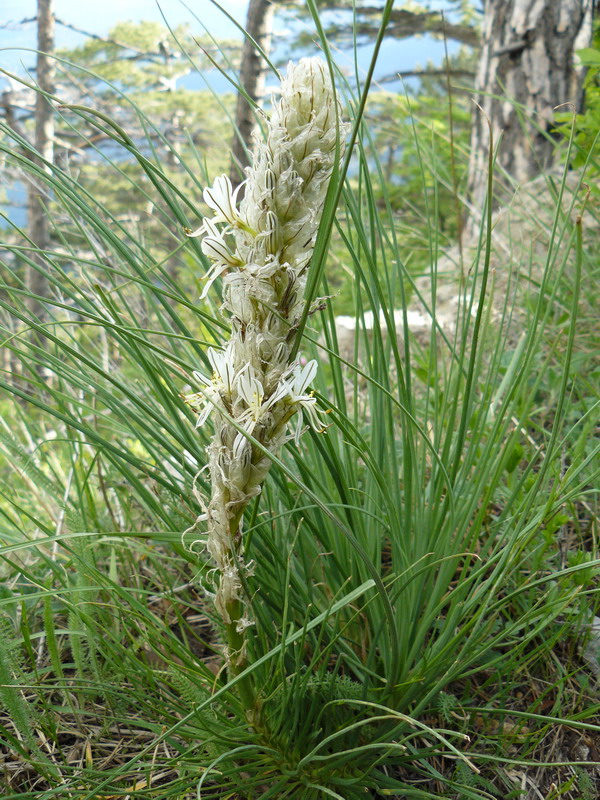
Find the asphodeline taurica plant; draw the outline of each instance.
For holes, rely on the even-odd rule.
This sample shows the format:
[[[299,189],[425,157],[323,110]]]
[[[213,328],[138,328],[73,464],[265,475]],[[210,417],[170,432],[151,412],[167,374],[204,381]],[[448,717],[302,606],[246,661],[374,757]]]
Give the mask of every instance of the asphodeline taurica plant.
[[[209,449],[210,499],[205,507],[206,546],[214,562],[218,581],[214,601],[228,632],[227,662],[235,675],[246,665],[245,630],[251,623],[243,582],[250,569],[244,558],[242,516],[249,501],[260,492],[272,461],[266,453],[276,453],[288,438],[299,439],[303,429],[303,417],[300,413],[294,434],[289,433],[288,424],[299,411],[316,431],[325,427],[309,387],[317,372],[317,362],[290,361],[294,341],[303,312],[307,277],[329,181],[342,152],[347,126],[340,122],[340,110],[332,86],[327,65],[317,57],[290,64],[281,85],[281,94],[267,123],[267,137],[257,142],[253,166],[247,170],[243,199],[240,204],[228,178],[222,175],[204,193],[204,200],[214,214],[189,236],[202,236],[202,250],[213,264],[205,279],[204,297],[217,277],[223,275],[223,310],[231,317],[231,338],[224,350],[208,349],[212,375],[194,374],[202,390],[185,398],[198,413],[198,425],[202,425],[212,412],[215,430]],[[258,448],[249,437],[263,445]]]

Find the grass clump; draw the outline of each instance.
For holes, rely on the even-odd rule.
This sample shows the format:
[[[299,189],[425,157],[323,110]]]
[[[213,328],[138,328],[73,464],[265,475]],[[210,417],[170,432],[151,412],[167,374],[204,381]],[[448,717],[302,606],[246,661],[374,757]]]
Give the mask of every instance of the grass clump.
[[[205,798],[502,798],[535,790],[564,797],[593,796],[598,723],[596,614],[598,559],[595,514],[598,447],[592,440],[599,397],[590,358],[595,209],[584,209],[583,174],[547,179],[550,222],[530,248],[497,237],[490,207],[455,273],[438,258],[436,159],[422,161],[425,222],[409,235],[431,254],[425,275],[414,270],[377,145],[362,121],[370,81],[360,87],[340,86],[351,125],[346,159],[329,184],[303,301],[296,314],[303,358],[320,363],[309,405],[327,414],[327,433],[310,428],[297,443],[269,449],[243,406],[240,420],[226,407],[196,428],[196,416],[184,399],[192,373],[213,374],[215,357],[243,327],[219,311],[218,287],[231,306],[230,277],[214,275],[215,242],[228,234],[208,228],[212,246],[184,235],[196,220],[199,197],[214,177],[198,171],[198,198],[180,192],[154,152],[84,106],[62,111],[95,123],[133,157],[161,214],[162,236],[148,240],[87,191],[66,166],[45,173],[21,153],[27,144],[7,128],[1,148],[7,160],[47,184],[55,229],[52,249],[37,253],[24,231],[13,227],[4,238],[0,304],[4,358],[2,417],[2,613],[0,742],[6,798],[102,797]],[[244,571],[237,592],[245,608],[235,619],[213,603],[214,563],[198,543],[197,523],[216,478],[201,471],[214,432],[233,428],[271,463],[261,491],[246,498],[228,540],[230,557],[240,555],[237,523],[243,522]],[[327,257],[329,237],[334,260],[350,275],[344,312],[352,308],[353,338],[342,346]],[[45,270],[51,285],[43,316],[34,315],[23,267]],[[244,617],[243,658],[231,659],[231,625]],[[453,280],[451,325],[442,310],[439,287]],[[213,269],[214,290],[198,302],[197,280]]]

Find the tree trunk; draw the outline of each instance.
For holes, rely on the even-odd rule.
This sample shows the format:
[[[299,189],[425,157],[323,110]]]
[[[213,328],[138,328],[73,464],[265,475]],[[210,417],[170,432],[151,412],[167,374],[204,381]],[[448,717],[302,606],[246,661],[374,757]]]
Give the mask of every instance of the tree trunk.
[[[593,0],[485,0],[482,49],[476,81],[477,102],[486,114],[474,108],[468,186],[468,191],[473,209],[472,221],[476,223],[481,213],[486,192],[489,137],[486,115],[491,122],[494,147],[502,134],[496,163],[516,180],[522,182],[530,180],[552,164],[554,145],[551,135],[555,107],[569,102],[580,108],[582,97],[582,73],[575,67],[574,51],[589,44],[591,39]]]
[[[251,148],[252,133],[256,124],[254,107],[240,91],[237,98],[235,122],[236,128],[232,145],[232,160],[230,174],[231,184],[238,185],[243,178],[244,168],[250,164],[248,154]],[[250,39],[246,37],[243,45],[240,72],[240,83],[247,95],[254,103],[258,103],[264,93],[266,64]],[[270,0],[250,0],[246,20],[246,33],[261,47],[265,54],[269,53],[273,21],[274,7]]]
[[[53,0],[38,0],[37,23],[38,40],[37,45],[38,49],[36,75],[38,86],[44,92],[53,94],[55,86],[55,65],[53,57],[55,23],[53,5]],[[49,173],[54,151],[54,112],[51,104],[41,92],[36,95],[34,144],[39,156],[31,160]],[[45,194],[42,187],[32,179],[28,198],[29,230],[30,236],[35,246],[41,250],[48,250],[50,242],[49,223],[44,207]],[[34,255],[33,259],[39,267],[28,267],[28,288],[34,294],[41,297],[48,296],[48,282],[45,272],[45,258],[41,255]],[[46,310],[43,304],[35,298],[30,298],[30,309],[33,315],[43,320],[46,316]]]

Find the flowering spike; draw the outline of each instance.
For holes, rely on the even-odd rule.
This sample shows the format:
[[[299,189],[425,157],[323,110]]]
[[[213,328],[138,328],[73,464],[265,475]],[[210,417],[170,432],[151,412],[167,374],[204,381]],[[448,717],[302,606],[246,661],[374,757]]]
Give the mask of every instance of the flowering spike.
[[[199,425],[205,421],[216,405],[215,434],[209,448],[211,496],[206,512],[208,550],[221,577],[214,601],[230,632],[228,660],[235,672],[244,667],[244,647],[239,648],[239,635],[249,623],[242,576],[249,573],[243,559],[242,515],[251,497],[258,495],[271,463],[264,450],[275,454],[286,440],[288,423],[295,414],[298,418],[294,439],[298,442],[303,429],[302,411],[313,429],[324,431],[310,386],[318,369],[314,359],[303,366],[287,363],[303,308],[307,274],[330,177],[343,151],[343,139],[348,126],[336,122],[340,115],[326,65],[317,57],[290,64],[267,127],[267,140],[257,142],[253,166],[247,170],[244,196],[238,208],[239,188],[233,191],[230,180],[223,174],[202,195],[213,216],[189,236],[203,235],[202,251],[212,262],[201,297],[205,297],[216,278],[223,274],[223,309],[231,315],[232,336],[225,352],[207,352],[214,373],[210,379],[197,375],[203,391],[185,399],[200,412]],[[256,448],[249,436],[262,446]]]

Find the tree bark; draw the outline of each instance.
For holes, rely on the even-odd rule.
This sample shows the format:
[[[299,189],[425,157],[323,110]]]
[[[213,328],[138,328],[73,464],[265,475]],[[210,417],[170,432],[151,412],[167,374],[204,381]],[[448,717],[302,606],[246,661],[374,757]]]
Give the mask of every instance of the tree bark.
[[[55,23],[53,5],[53,0],[38,0],[37,27],[38,38],[37,45],[38,50],[36,72],[37,81],[40,91],[36,97],[34,145],[38,155],[31,159],[45,171],[50,173],[54,152],[54,112],[51,104],[42,92],[53,94],[55,86],[55,65],[53,57]],[[32,177],[28,198],[29,234],[35,246],[40,250],[48,250],[50,243],[49,221],[44,205],[45,194],[41,185]],[[29,266],[27,279],[28,289],[38,297],[48,296],[49,284],[45,272],[45,260],[42,254],[32,256],[38,267]],[[30,298],[29,304],[32,314],[42,320],[47,316],[44,304],[36,298]]]
[[[468,187],[474,217],[481,213],[486,192],[489,148],[489,132],[486,116],[491,123],[494,146],[502,133],[496,163],[518,182],[528,181],[551,166],[555,148],[551,135],[555,107],[569,102],[579,109],[582,99],[582,75],[575,65],[574,50],[588,45],[591,39],[593,0],[485,0],[482,48],[476,82],[477,101],[484,113],[475,107],[473,117]]]
[[[235,119],[236,131],[233,136],[230,178],[234,186],[239,184],[243,178],[244,168],[250,164],[248,154],[251,149],[251,141],[256,122],[254,107],[241,92],[238,93]],[[250,38],[245,38],[243,45],[240,72],[240,83],[247,95],[254,103],[258,103],[264,93],[266,64]],[[269,53],[272,32],[274,7],[270,0],[250,0],[246,22],[246,33],[261,47],[265,54]]]

